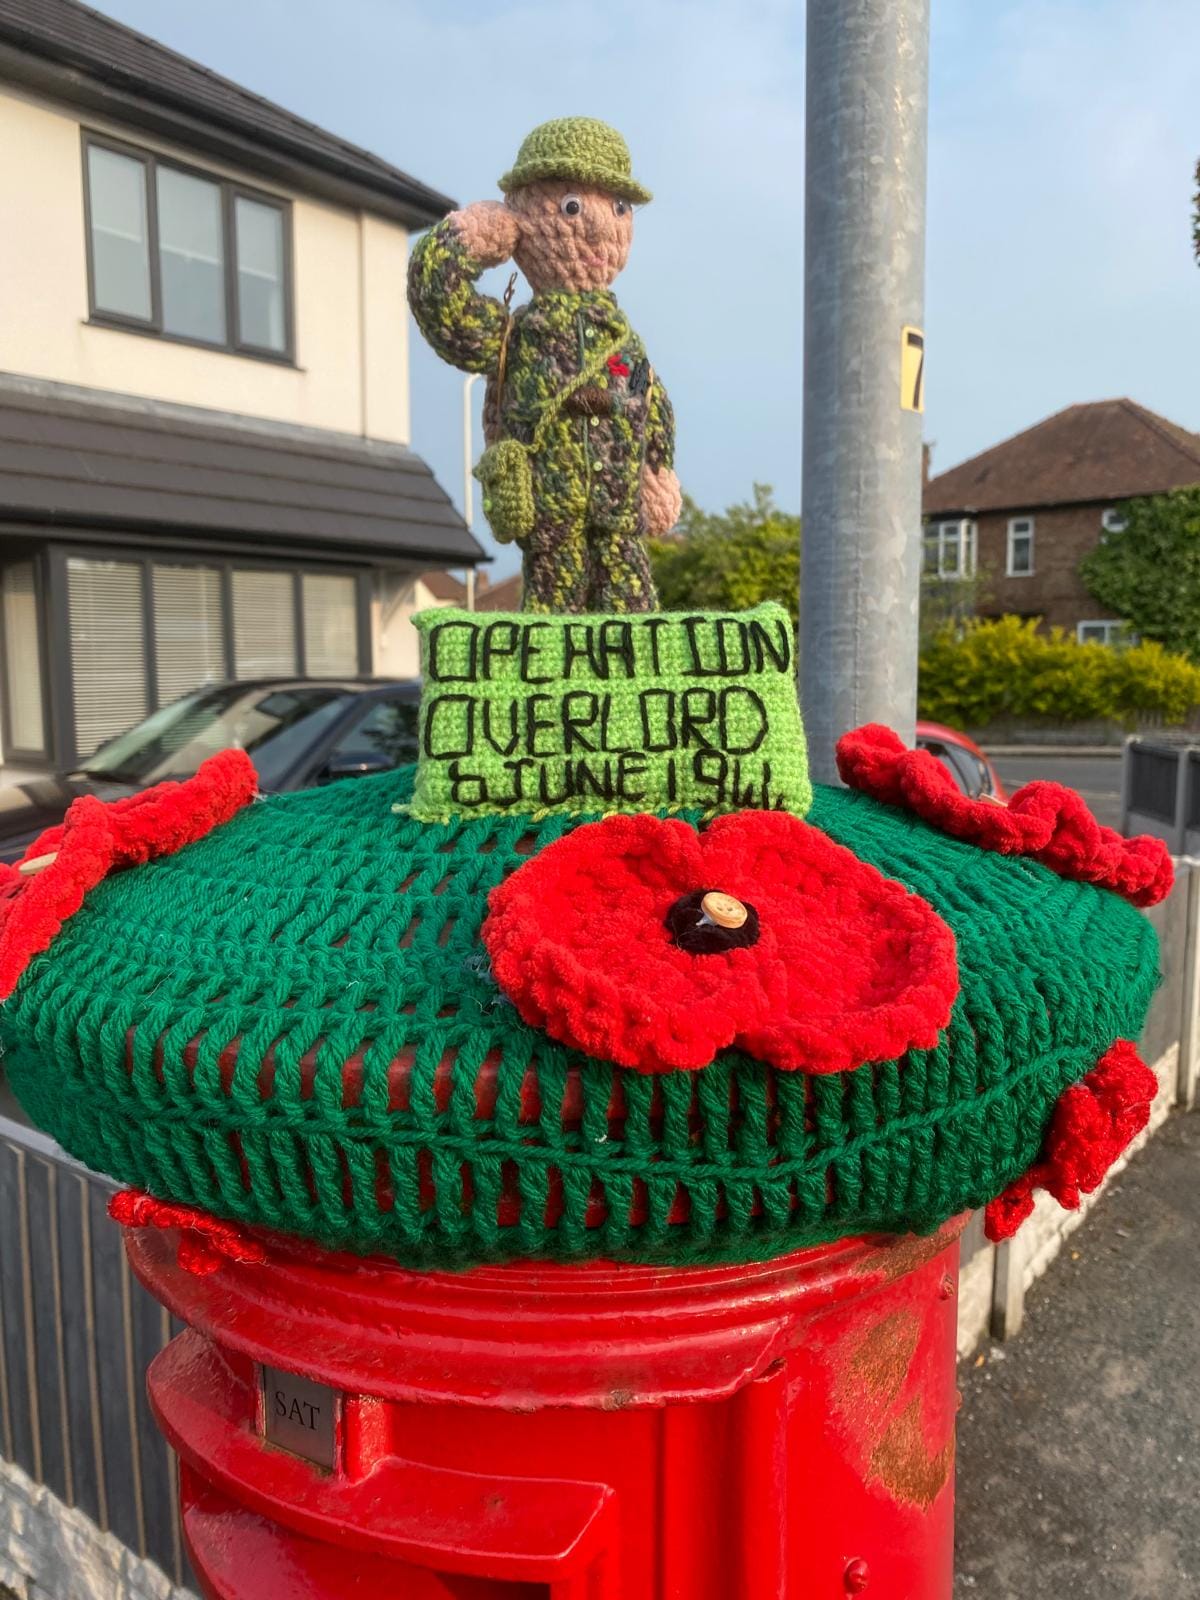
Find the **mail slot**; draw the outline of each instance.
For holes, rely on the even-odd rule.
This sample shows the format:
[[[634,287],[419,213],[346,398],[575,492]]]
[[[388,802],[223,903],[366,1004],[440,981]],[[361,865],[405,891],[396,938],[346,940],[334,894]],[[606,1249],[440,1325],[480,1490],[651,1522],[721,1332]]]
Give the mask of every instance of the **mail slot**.
[[[415,1600],[832,1600],[853,1592],[874,1600],[950,1600],[957,1224],[932,1237],[845,1240],[763,1263],[664,1270],[642,1266],[522,1264],[423,1274],[271,1238],[265,1262],[226,1262],[204,1277],[180,1269],[173,1230],[129,1228],[126,1243],[135,1273],[189,1327],[156,1358],[148,1375],[153,1410],[180,1459],[183,1524],[193,1565],[209,1600],[332,1600],[391,1592]]]

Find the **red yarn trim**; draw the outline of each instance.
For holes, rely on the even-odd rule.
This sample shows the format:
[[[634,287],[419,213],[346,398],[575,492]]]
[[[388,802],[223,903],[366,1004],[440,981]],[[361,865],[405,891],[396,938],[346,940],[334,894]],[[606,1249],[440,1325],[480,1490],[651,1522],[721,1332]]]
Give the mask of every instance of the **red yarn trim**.
[[[198,1276],[212,1275],[225,1262],[259,1265],[268,1259],[265,1247],[235,1224],[217,1218],[197,1208],[159,1200],[145,1191],[129,1189],[115,1194],[109,1204],[109,1215],[122,1226],[136,1228],[179,1229],[178,1263],[183,1270]]]
[[[1158,1088],[1157,1079],[1130,1041],[1117,1041],[1082,1080],[1066,1089],[1056,1103],[1039,1162],[985,1208],[985,1233],[994,1243],[1011,1236],[1033,1209],[1032,1189],[1045,1188],[1065,1209],[1078,1209],[1083,1195],[1093,1192],[1133,1139],[1146,1127]]]
[[[1173,885],[1173,864],[1165,842],[1144,835],[1128,840],[1097,822],[1080,795],[1063,785],[1037,780],[1021,787],[1006,805],[965,797],[943,765],[926,750],[910,750],[890,728],[870,723],[843,736],[837,747],[838,769],[846,784],[886,803],[908,809],[942,831],[970,843],[1004,853],[1029,856],[1064,877],[1109,888],[1141,907],[1162,901]]]
[[[55,851],[56,859],[35,876],[22,877],[13,865],[0,876],[0,1000],[9,997],[32,958],[47,949],[65,921],[78,910],[88,892],[116,868],[143,864],[154,857],[174,852],[230,819],[257,791],[257,775],[248,755],[234,748],[207,759],[190,780],[166,782],[107,805],[91,794],[74,799],[62,823],[44,831],[25,853],[24,861]]]
[[[744,812],[720,817],[701,833],[684,822],[645,815],[615,816],[576,829],[533,857],[492,892],[482,935],[498,983],[526,1021],[578,1050],[645,1072],[704,1068],[720,1050],[734,1046],[781,1069],[833,1073],[936,1044],[959,989],[953,934],[930,906],[797,817],[781,812]],[[709,953],[688,953],[672,941],[666,915],[682,897],[714,888],[755,908],[760,929],[756,944]]]

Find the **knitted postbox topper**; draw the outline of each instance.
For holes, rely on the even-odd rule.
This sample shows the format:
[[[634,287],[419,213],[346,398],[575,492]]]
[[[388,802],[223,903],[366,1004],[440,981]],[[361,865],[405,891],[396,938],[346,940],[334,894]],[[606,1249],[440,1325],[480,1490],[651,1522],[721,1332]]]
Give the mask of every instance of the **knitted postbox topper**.
[[[110,807],[84,800],[0,880],[0,1044],[6,1075],[32,1117],[82,1160],[136,1189],[116,1205],[123,1222],[179,1228],[192,1271],[254,1271],[279,1230],[329,1246],[434,1267],[515,1256],[685,1262],[756,1259],[866,1230],[929,1231],[968,1207],[985,1207],[995,1237],[1028,1214],[1035,1186],[1076,1205],[1145,1122],[1156,1083],[1132,1049],[1157,979],[1155,934],[1140,910],[1170,887],[1170,863],[1160,845],[1118,840],[1069,792],[1030,785],[1007,809],[965,800],[938,766],[881,728],[857,730],[840,750],[849,790],[811,789],[795,692],[792,621],[777,604],[738,614],[658,614],[643,536],[668,532],[679,514],[672,408],[645,349],[610,292],[632,243],[632,205],[648,201],[620,135],[592,119],[568,118],[534,130],[500,183],[505,198],[451,214],[414,247],[409,299],[426,338],[455,365],[487,375],[484,504],[496,532],[522,549],[525,613],[484,617],[440,610],[423,617],[420,767],[249,804],[254,773],[231,751],[189,780]],[[474,288],[482,270],[512,256],[534,294],[516,313]]]

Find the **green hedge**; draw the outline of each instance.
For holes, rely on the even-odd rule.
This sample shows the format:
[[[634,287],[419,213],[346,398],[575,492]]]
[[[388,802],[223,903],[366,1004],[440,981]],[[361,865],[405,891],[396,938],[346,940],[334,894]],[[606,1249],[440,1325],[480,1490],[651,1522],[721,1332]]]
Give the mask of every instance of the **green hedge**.
[[[1042,720],[1059,723],[1105,719],[1131,724],[1143,719],[1185,723],[1200,702],[1200,668],[1183,656],[1173,655],[1156,642],[1115,649],[1097,643],[1080,644],[1058,629],[1039,633],[1036,621],[1007,616],[993,621],[975,620],[961,628],[947,627],[924,649],[920,657],[919,704],[921,716],[959,726],[980,727],[1002,720]]]

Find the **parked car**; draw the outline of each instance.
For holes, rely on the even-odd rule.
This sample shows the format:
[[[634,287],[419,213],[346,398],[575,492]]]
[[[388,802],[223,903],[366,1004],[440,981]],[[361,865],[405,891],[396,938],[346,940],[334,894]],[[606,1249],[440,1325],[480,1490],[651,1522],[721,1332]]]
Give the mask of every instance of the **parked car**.
[[[88,792],[109,801],[164,781],[191,776],[206,757],[235,745],[245,750],[255,765],[263,792],[285,792],[384,770],[416,759],[419,680],[355,682],[273,678],[213,686],[186,695],[101,746],[76,769],[0,789],[0,860],[16,861],[42,830],[60,820],[73,799]]]
[[[987,796],[1004,803],[1008,797],[1000,778],[989,758],[968,736],[956,730],[933,722],[918,721],[916,728],[916,743],[938,759],[947,769],[965,794],[972,799]]]

